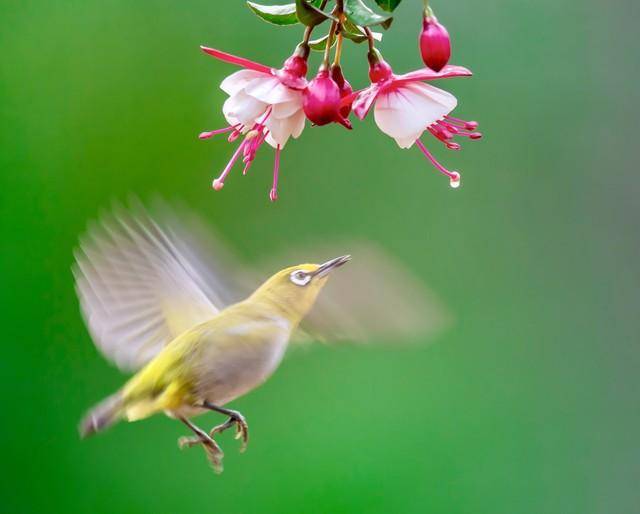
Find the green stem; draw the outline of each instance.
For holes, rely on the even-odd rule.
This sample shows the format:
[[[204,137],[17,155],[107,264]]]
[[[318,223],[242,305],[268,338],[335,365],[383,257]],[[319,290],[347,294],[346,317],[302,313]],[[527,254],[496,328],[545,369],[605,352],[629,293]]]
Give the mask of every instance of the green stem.
[[[305,29],[302,42],[300,43],[303,45],[308,45],[312,32],[314,27],[308,25]]]
[[[330,52],[335,32],[339,22],[333,21],[330,28],[327,39],[324,53],[323,62],[321,68],[326,69],[329,67]]]
[[[367,37],[369,49],[369,52],[374,52],[375,48],[375,41],[373,35],[371,31],[368,27],[364,26],[363,27],[364,31]]]
[[[302,40],[301,45],[306,46],[307,46],[310,40],[313,30],[316,26],[307,26],[305,29]],[[328,1],[329,0],[323,0],[320,5],[318,9],[323,10],[324,9]]]
[[[341,56],[343,43],[343,37],[342,33],[338,33],[337,37],[336,48],[333,63],[334,66],[338,66],[340,63]]]
[[[429,5],[429,0],[423,0],[424,7],[423,12],[425,17],[429,18],[434,16],[433,11]]]

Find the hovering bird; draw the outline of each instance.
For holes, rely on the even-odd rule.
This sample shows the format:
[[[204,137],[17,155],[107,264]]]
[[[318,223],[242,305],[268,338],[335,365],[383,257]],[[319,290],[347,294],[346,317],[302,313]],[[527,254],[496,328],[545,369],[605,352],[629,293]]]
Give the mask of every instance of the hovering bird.
[[[80,435],[86,437],[105,429],[120,420],[135,421],[163,412],[185,424],[195,435],[178,439],[180,448],[202,445],[214,470],[221,473],[223,453],[213,436],[233,427],[245,450],[248,439],[248,426],[243,415],[223,406],[262,384],[280,364],[290,339],[316,339],[323,334],[331,338],[366,339],[372,337],[370,316],[375,317],[377,326],[383,328],[386,320],[397,317],[389,312],[389,300],[402,308],[401,328],[391,332],[420,331],[428,314],[438,310],[425,301],[425,291],[401,284],[410,280],[378,261],[368,276],[365,265],[360,279],[380,281],[377,303],[369,301],[365,310],[349,316],[349,293],[339,288],[308,327],[299,328],[300,323],[314,305],[332,272],[350,260],[349,254],[337,257],[320,264],[301,264],[278,271],[250,294],[256,273],[232,264],[225,247],[217,241],[205,248],[205,229],[192,217],[188,228],[164,208],[163,222],[157,221],[139,204],[130,211],[119,208],[90,228],[75,255],[74,275],[83,315],[98,349],[122,370],[139,370],[123,387],[90,410],[80,424]],[[229,418],[207,432],[194,424],[191,418],[206,411],[215,411]],[[385,274],[396,283],[384,289]]]

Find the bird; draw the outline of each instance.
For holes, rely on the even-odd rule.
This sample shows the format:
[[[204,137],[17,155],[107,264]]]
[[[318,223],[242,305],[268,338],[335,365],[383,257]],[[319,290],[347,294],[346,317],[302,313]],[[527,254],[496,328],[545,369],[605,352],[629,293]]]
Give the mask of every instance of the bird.
[[[215,471],[221,472],[223,452],[213,437],[235,425],[237,438],[242,439],[242,452],[246,447],[249,438],[248,425],[242,413],[223,406],[259,386],[273,373],[280,363],[292,334],[313,305],[332,272],[350,260],[351,255],[343,255],[319,264],[301,264],[284,268],[270,277],[247,298],[218,311],[211,302],[207,310],[207,295],[199,288],[196,273],[161,229],[150,220],[120,218],[105,231],[111,239],[110,246],[103,238],[94,247],[105,249],[114,266],[118,258],[130,260],[130,282],[123,285],[122,296],[133,295],[128,301],[139,304],[140,312],[128,322],[130,329],[137,323],[139,335],[152,334],[161,327],[173,336],[152,359],[118,390],[90,410],[82,420],[79,427],[81,436],[86,437],[108,428],[119,420],[136,421],[163,412],[185,424],[195,435],[179,439],[180,448],[202,444]],[[122,281],[128,275],[101,264],[91,266],[90,259],[78,257],[76,275],[81,297],[88,302],[100,303],[101,297],[112,295],[117,273]],[[206,432],[194,424],[190,418],[207,411],[215,411],[228,416],[227,421]],[[169,289],[157,294],[163,280],[181,287],[174,299]],[[90,317],[93,308],[85,304]],[[118,307],[131,309],[131,303]],[[126,322],[115,330],[125,329]],[[94,250],[93,259],[100,260]]]
[[[224,453],[216,440],[218,434],[235,427],[236,437],[241,440],[240,450],[245,451],[249,437],[248,423],[241,413],[226,406],[264,383],[278,367],[291,340],[320,339],[323,333],[332,338],[371,339],[388,325],[395,336],[424,331],[424,320],[437,311],[428,301],[425,289],[414,286],[414,280],[375,253],[362,251],[363,265],[357,280],[346,281],[328,297],[328,305],[318,301],[331,273],[352,259],[346,254],[318,264],[301,264],[281,269],[256,288],[258,272],[238,265],[226,246],[196,217],[183,212],[181,218],[162,203],[153,215],[137,200],[128,209],[117,205],[89,227],[75,252],[74,277],[82,313],[96,347],[121,370],[136,372],[122,387],[89,410],[79,424],[79,433],[84,438],[102,431],[120,421],[137,421],[162,413],[183,423],[194,435],[178,438],[179,448],[202,446],[214,471],[221,473]],[[226,416],[226,420],[207,431],[196,425],[193,418],[210,410]],[[300,324],[317,302],[321,308],[310,325]],[[392,302],[403,311],[400,327],[393,327],[399,321],[387,302]],[[354,291],[367,286],[372,294],[354,297]],[[361,302],[360,312],[353,306]]]

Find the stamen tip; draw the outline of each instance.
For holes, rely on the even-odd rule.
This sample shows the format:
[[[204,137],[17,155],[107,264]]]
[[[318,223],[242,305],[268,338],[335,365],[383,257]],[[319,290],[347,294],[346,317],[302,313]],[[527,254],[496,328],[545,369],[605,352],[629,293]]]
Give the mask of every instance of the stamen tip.
[[[276,190],[277,189],[273,188],[270,190],[269,197],[272,202],[274,202],[278,199],[278,195]]]
[[[474,132],[470,134],[469,133],[469,138],[473,140],[477,140],[482,138],[483,136],[484,135],[480,132]]]
[[[450,173],[450,186],[455,189],[459,188],[461,184],[461,177],[459,173],[454,171]]]
[[[199,139],[204,140],[202,139],[207,139],[213,136],[213,132],[211,131],[203,131],[205,132],[201,132],[198,136]]]
[[[219,191],[223,188],[224,184],[224,182],[219,179],[215,179],[212,184],[213,189],[217,191]]]
[[[475,121],[469,121],[465,123],[465,128],[468,130],[475,130],[479,125],[479,123]]]

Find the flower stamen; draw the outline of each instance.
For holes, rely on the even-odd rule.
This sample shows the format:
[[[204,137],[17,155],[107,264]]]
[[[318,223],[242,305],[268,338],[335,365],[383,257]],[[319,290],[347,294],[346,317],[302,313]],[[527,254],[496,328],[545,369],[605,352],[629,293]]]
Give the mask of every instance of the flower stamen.
[[[456,171],[451,171],[447,170],[444,166],[440,164],[437,160],[429,151],[422,142],[420,139],[416,140],[416,144],[421,151],[438,171],[449,177],[450,181],[450,185],[453,189],[459,187],[460,183],[460,174]]]
[[[275,152],[274,166],[273,175],[273,183],[269,195],[271,201],[274,202],[277,200],[278,196],[277,191],[279,171],[280,159],[280,153],[281,149],[280,145],[277,145]]]
[[[229,126],[224,128],[218,129],[211,131],[207,131],[200,133],[198,137],[202,140],[207,139],[219,134],[229,132],[235,129],[234,128],[233,126]]]
[[[213,181],[212,186],[214,190],[218,191],[223,188],[225,179],[230,172],[233,166],[239,157],[245,145],[244,140],[238,147],[227,164],[220,176]]]
[[[449,115],[445,115],[445,118],[451,123],[459,125],[463,128],[470,130],[475,130],[479,125],[479,123],[475,121],[468,121],[453,117]]]

